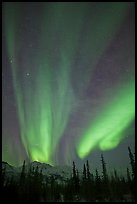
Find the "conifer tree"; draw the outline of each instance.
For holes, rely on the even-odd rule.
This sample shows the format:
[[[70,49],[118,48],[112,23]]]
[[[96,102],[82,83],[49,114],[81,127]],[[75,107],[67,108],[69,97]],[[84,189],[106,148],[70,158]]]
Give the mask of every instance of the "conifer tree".
[[[87,172],[87,178],[89,182],[91,179],[91,172],[90,174],[88,159],[86,163],[87,170],[86,174]]]
[[[75,162],[73,160],[73,175],[74,181],[76,178],[76,171]]]
[[[129,168],[127,168],[127,180],[130,184],[131,180],[130,173],[129,171]]]
[[[83,172],[83,181],[86,181],[87,176],[85,175],[87,175],[86,171],[86,167],[84,163]]]
[[[99,175],[97,168],[95,171],[95,188],[94,186],[95,195],[97,199],[98,200],[101,195],[102,191],[101,193],[101,179]]]
[[[108,180],[108,177],[107,173],[106,164],[104,160],[103,154],[101,154],[102,170],[103,178],[104,183],[105,182],[109,181]]]
[[[130,147],[128,147],[129,154],[130,162],[132,170],[132,176],[134,180],[135,177],[135,162],[133,154],[131,151]]]
[[[76,189],[76,193],[79,194],[80,184],[79,173],[77,169],[76,172],[76,186],[75,184]]]
[[[108,198],[110,195],[110,190],[108,176],[107,172],[106,165],[103,155],[104,154],[101,154],[101,158],[102,168],[102,184],[103,192],[103,196],[108,199]]]

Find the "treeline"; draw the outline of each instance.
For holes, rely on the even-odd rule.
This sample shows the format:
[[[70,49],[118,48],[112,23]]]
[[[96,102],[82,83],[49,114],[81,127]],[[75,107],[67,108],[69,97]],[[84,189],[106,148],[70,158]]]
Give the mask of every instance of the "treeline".
[[[27,202],[31,201],[44,202],[48,201],[49,202],[81,201],[99,202],[100,201],[106,202],[121,201],[131,201],[131,202],[135,201],[134,191],[135,189],[134,182],[135,184],[135,159],[133,154],[131,151],[130,147],[128,147],[131,168],[132,172],[129,171],[129,168],[127,168],[127,176],[119,176],[116,170],[110,175],[108,175],[106,164],[102,153],[101,158],[102,172],[101,176],[96,168],[94,176],[90,169],[88,160],[83,167],[83,172],[82,176],[79,175],[79,171],[76,167],[75,162],[73,162],[72,173],[71,177],[64,182],[59,183],[55,180],[54,175],[45,178],[38,166],[35,169],[30,167],[28,171],[25,170],[25,161],[24,161],[21,172],[20,177],[18,181],[12,177],[11,179],[6,179],[6,169],[2,169],[2,197],[3,201]]]

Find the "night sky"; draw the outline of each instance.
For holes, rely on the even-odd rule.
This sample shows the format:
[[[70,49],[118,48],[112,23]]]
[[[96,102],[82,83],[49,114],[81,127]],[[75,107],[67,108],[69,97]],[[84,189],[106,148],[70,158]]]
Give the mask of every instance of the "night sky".
[[[16,166],[22,164],[23,160],[44,162],[53,165],[71,165],[74,160],[79,167],[88,159],[91,164],[95,167],[100,165],[100,155],[103,153],[109,168],[115,167],[122,168],[129,165],[128,148],[129,145],[134,153],[135,134],[134,136],[135,98],[134,88],[135,74],[135,20],[134,3],[93,3],[95,2],[79,3],[47,3],[29,2],[11,3],[5,2],[2,6],[3,25],[2,34],[2,159]]]

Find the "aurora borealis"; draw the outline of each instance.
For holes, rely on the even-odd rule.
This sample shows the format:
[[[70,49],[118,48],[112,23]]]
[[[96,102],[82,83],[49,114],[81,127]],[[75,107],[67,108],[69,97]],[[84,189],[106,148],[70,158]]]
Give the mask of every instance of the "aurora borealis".
[[[135,102],[134,77],[135,65],[134,46],[135,42],[134,35],[134,3],[98,3],[92,2],[82,3],[58,3],[53,2],[49,3],[28,2],[12,3],[3,3],[3,24],[2,37],[3,41],[2,56],[3,61],[2,68],[2,119],[3,123],[2,138],[2,159],[12,164],[17,165],[21,164],[24,159],[28,161],[38,161],[48,163],[53,165],[60,164],[70,164],[74,160],[81,161],[81,159],[91,158],[95,151],[102,152],[100,151],[108,152],[112,150],[116,150],[128,137],[129,145],[134,146],[134,132]]]
[[[125,90],[122,90],[120,94],[118,92],[117,94],[114,98],[110,104],[106,104],[107,106],[108,107],[103,107],[103,112],[100,112],[100,114],[93,124],[91,124],[89,129],[88,129],[86,134],[82,137],[79,145],[78,146],[78,152],[80,157],[84,157],[97,145],[99,145],[100,149],[103,150],[114,148],[119,144],[122,138],[123,132],[126,128],[131,122],[134,118],[134,111],[135,113],[134,106],[135,106],[134,101],[135,101],[134,94],[134,84],[130,83],[129,87],[125,87]]]

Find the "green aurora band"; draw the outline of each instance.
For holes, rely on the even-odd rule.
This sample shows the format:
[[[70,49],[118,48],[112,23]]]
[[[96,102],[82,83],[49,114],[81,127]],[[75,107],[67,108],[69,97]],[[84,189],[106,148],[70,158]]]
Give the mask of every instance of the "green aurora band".
[[[21,42],[17,40],[17,31],[20,29],[21,7],[20,3],[5,3],[4,8],[4,26],[9,59],[14,58],[11,66],[16,100],[17,104],[18,116],[20,127],[20,133],[22,141],[28,156],[32,160],[36,160],[42,162],[46,162],[50,164],[55,164],[58,159],[55,154],[59,143],[64,133],[68,123],[70,115],[79,100],[74,93],[71,83],[71,73],[72,75],[71,65],[75,54],[79,45],[80,35],[87,9],[86,3],[80,3],[78,7],[76,3],[48,3],[48,13],[43,7],[42,21],[39,25],[39,41],[35,55],[35,59],[31,60],[27,60],[23,70],[26,70],[33,66],[36,71],[33,78],[29,80],[27,90],[25,90],[22,84],[18,73],[20,64],[17,59],[21,54]],[[116,97],[106,104],[102,111],[95,121],[86,130],[84,134],[78,139],[76,147],[79,158],[85,158],[95,147],[99,147],[101,150],[105,150],[114,148],[119,144],[122,139],[124,130],[134,118],[134,84],[131,82],[125,90],[120,90]],[[125,16],[129,4],[118,3],[109,3],[107,12],[99,9],[100,15],[96,16],[93,12],[92,19],[92,24],[88,26],[94,26],[88,34],[88,43],[83,44],[81,51],[83,57],[82,61],[84,67],[85,54],[87,59],[91,61],[91,74],[99,59],[108,46]],[[52,33],[59,33],[60,44],[57,52],[58,62],[58,76],[56,73],[56,69],[54,69],[52,51],[54,48]],[[85,68],[85,72],[80,78],[84,83],[84,87],[79,86],[82,92],[88,87],[91,76]],[[117,11],[119,15],[114,15]]]
[[[100,111],[100,114],[95,120],[92,124],[90,124],[77,146],[77,152],[80,158],[83,158],[87,156],[94,148],[98,147],[102,150],[108,150],[117,147],[120,142],[125,135],[124,136],[124,131],[129,125],[133,120],[135,115],[135,98],[134,81],[130,81],[132,82],[124,87],[123,86],[123,90],[117,91],[117,95],[112,98],[102,109],[102,111]]]

